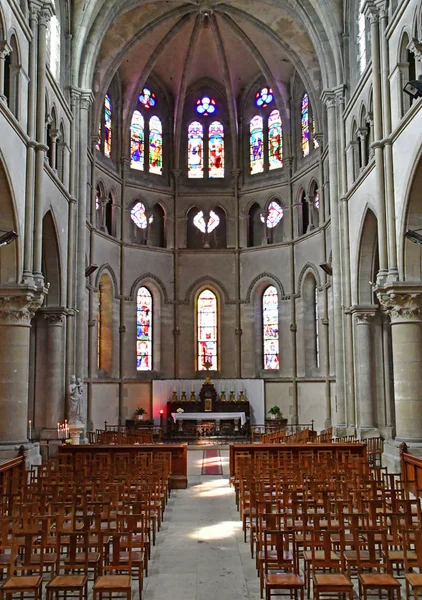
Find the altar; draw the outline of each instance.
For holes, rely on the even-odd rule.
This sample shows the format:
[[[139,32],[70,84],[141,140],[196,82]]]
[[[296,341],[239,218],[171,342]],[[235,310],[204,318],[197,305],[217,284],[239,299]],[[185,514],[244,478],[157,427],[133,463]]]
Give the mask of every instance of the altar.
[[[233,412],[198,412],[176,413],[170,413],[174,421],[178,426],[178,432],[183,432],[183,421],[195,421],[197,426],[201,426],[204,422],[208,423],[211,421],[215,423],[215,430],[217,434],[221,431],[221,421],[234,421],[234,433],[239,432],[239,423],[243,428],[246,424],[247,420],[245,412],[231,411]]]

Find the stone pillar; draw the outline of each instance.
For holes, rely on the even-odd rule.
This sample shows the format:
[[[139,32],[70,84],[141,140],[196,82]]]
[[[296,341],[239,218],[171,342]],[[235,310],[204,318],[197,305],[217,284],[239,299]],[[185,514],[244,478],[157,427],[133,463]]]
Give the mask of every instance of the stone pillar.
[[[355,316],[355,335],[356,353],[359,358],[357,364],[356,383],[357,407],[358,413],[356,421],[362,436],[362,430],[373,429],[376,425],[376,419],[374,401],[373,372],[373,350],[371,340],[371,318],[375,315],[376,307],[354,307],[352,310]]]
[[[11,48],[9,44],[8,44],[6,40],[0,40],[0,100],[6,104],[7,104],[7,99],[4,93],[4,88],[5,66],[5,60],[7,56],[11,53]]]
[[[9,288],[1,290],[0,305],[0,337],[2,341],[0,345],[0,442],[3,451],[4,446],[21,444],[27,441],[28,429],[28,392],[29,370],[29,346],[31,319],[44,300],[45,289],[26,288]]]
[[[377,290],[379,300],[391,319],[394,388],[396,427],[396,440],[417,444],[422,444],[422,286],[408,284],[404,282],[397,282],[393,285],[387,285]]]
[[[357,132],[357,134],[359,141],[360,145],[361,165],[361,169],[362,169],[367,165],[369,157],[367,156],[366,147],[366,142],[367,132],[366,128],[359,128]]]
[[[174,300],[174,312],[173,316],[174,322],[174,327],[173,331],[174,339],[174,372],[173,376],[176,380],[179,376],[179,357],[180,339],[179,316],[179,308],[178,304],[179,298],[179,249],[180,245],[179,240],[179,229],[178,198],[180,191],[180,179],[181,171],[178,169],[173,169],[172,172],[174,183],[173,209],[174,213],[174,241],[173,264],[173,276],[174,286],[173,290]],[[184,227],[185,234],[186,236],[186,227]]]
[[[35,425],[37,429],[42,429],[41,434],[41,438],[53,439],[57,439],[57,422],[64,422],[65,408],[65,394],[64,383],[65,379],[64,366],[65,362],[64,343],[64,323],[67,310],[62,307],[46,307],[41,309],[42,315],[46,322],[45,370],[43,380],[43,393],[40,400],[42,415],[38,412]]]
[[[338,151],[337,104],[336,90],[325,90],[322,95],[322,101],[326,104],[327,110],[329,157],[329,192],[331,209],[332,269],[333,267],[332,290],[334,325],[333,324],[336,381],[335,410],[333,424],[336,428],[337,433],[341,434],[346,427],[345,385],[344,366],[343,329],[341,278],[340,228],[339,199],[339,192],[338,188],[339,178]]]
[[[379,12],[378,8],[373,0],[366,0],[363,9],[365,16],[370,20],[371,35],[372,74],[373,94],[374,136],[375,165],[377,188],[376,193],[378,200],[378,236],[379,258],[379,267],[378,280],[381,284],[385,281],[388,272],[386,218],[384,173],[383,140],[382,115],[381,78],[380,49],[379,18]]]
[[[59,130],[55,129],[50,131],[50,145],[51,143],[50,150],[51,159],[50,164],[51,168],[55,171],[57,171],[57,146],[59,139]]]
[[[237,358],[237,377],[242,378],[242,333],[240,294],[241,296],[241,276],[240,253],[240,242],[239,217],[240,213],[239,198],[239,185],[240,169],[233,169],[231,172],[232,176],[232,180],[235,210],[235,235],[236,257],[236,302],[236,329],[235,327]]]

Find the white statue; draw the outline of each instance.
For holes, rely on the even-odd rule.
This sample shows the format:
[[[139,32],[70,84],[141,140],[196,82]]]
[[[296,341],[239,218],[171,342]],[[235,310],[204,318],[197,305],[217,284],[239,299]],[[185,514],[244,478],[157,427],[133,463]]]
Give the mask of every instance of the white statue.
[[[69,417],[68,421],[70,425],[84,424],[82,411],[83,409],[83,385],[82,380],[74,375],[72,375],[70,379],[69,394]]]

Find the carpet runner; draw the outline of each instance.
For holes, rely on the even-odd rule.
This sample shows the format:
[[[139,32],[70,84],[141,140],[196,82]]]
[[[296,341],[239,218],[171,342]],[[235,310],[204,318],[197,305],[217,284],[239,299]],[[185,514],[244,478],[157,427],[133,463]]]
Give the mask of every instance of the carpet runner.
[[[202,466],[201,475],[223,475],[223,471],[221,457],[219,450],[203,450]]]

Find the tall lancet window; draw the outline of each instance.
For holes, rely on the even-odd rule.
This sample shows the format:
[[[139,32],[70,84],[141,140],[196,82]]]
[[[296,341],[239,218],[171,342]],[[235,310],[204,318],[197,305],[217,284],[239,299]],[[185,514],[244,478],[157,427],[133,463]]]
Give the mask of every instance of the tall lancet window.
[[[199,295],[197,303],[197,370],[218,370],[218,324],[217,301],[216,295],[210,290],[206,289]]]
[[[194,121],[189,125],[188,132],[188,178],[204,178],[204,153],[203,130],[203,126],[198,121]]]
[[[219,121],[213,121],[209,127],[209,178],[224,178],[224,127]]]
[[[273,110],[268,117],[268,130],[269,152],[269,169],[271,170],[283,167],[282,129],[282,123],[279,111],[277,110]]]
[[[138,371],[152,371],[152,333],[153,335],[152,324],[153,310],[151,293],[149,291],[146,287],[142,287],[138,290],[137,297],[137,361],[136,363]]]
[[[269,286],[264,293],[262,301],[263,321],[263,338],[264,370],[279,370],[279,310],[277,289],[273,286]]]
[[[112,140],[112,105],[111,100],[109,95],[106,95],[104,105],[104,155],[109,158],[111,158]]]
[[[316,286],[315,289],[315,349],[316,367],[319,368],[320,366],[320,357],[319,336],[319,327],[318,304],[318,291]]]
[[[149,127],[150,131],[149,136],[149,172],[161,175],[162,173],[162,125],[160,119],[156,116],[152,116],[149,123]]]
[[[302,96],[301,105],[301,142],[302,156],[305,157],[309,155],[310,148],[309,137],[310,139],[309,116],[309,98],[307,92]]]
[[[251,174],[260,173],[264,172],[264,150],[263,127],[263,120],[261,116],[255,115],[250,122],[250,170]]]
[[[131,130],[131,169],[144,171],[144,155],[145,151],[144,146],[144,118],[139,111],[135,110],[132,117]]]

